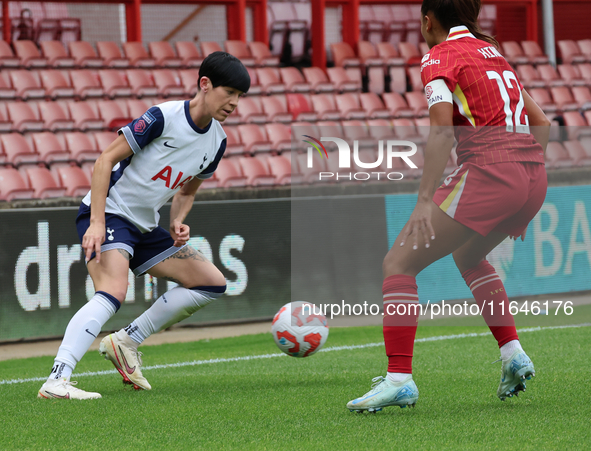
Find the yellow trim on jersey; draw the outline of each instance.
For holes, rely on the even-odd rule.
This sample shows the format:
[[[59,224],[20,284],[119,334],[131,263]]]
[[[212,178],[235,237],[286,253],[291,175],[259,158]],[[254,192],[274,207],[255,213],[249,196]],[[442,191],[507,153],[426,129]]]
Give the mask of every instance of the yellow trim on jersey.
[[[464,184],[467,173],[467,172],[462,175],[462,176],[460,180],[456,185],[452,191],[447,197],[441,204],[440,207],[443,211],[447,213],[447,211],[451,205],[462,186]]]
[[[460,113],[465,117],[466,117],[473,127],[476,127],[474,118],[472,114],[468,105],[467,100],[463,92],[459,86],[459,84],[457,84],[455,89],[453,93],[453,97],[455,102],[458,107]]]

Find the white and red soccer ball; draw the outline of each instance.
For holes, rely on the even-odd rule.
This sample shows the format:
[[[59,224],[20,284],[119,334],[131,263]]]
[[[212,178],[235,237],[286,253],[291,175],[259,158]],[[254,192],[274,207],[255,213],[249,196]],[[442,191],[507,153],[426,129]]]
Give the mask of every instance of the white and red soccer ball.
[[[329,329],[325,315],[313,313],[320,310],[314,309],[313,304],[302,301],[296,301],[284,305],[276,314],[273,320],[272,327],[272,334],[275,342],[281,351],[293,357],[306,357],[311,355],[320,350],[328,338]]]

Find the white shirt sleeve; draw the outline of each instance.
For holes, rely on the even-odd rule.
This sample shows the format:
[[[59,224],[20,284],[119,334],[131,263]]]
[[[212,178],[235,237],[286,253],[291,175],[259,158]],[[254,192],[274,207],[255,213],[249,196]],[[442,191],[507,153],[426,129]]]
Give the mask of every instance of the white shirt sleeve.
[[[433,105],[442,102],[447,102],[453,104],[453,100],[452,93],[447,86],[443,79],[435,79],[426,85],[425,89],[425,93],[427,98],[429,108]]]

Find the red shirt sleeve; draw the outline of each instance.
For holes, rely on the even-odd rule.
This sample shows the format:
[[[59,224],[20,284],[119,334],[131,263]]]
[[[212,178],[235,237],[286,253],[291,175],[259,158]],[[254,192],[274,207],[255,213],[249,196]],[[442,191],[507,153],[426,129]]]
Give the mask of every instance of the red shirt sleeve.
[[[443,79],[451,93],[455,90],[458,80],[459,68],[457,64],[457,60],[450,48],[445,48],[441,49],[439,45],[432,48],[423,58],[421,62],[421,77],[424,86],[436,79]]]

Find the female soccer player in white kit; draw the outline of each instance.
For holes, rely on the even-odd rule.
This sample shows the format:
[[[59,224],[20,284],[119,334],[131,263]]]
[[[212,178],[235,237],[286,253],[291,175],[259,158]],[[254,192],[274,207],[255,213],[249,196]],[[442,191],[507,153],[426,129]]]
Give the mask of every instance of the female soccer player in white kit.
[[[238,59],[224,52],[214,52],[203,61],[199,71],[198,92],[192,100],[167,102],[150,108],[146,113],[119,130],[119,136],[96,160],[90,191],[82,202],[76,222],[89,273],[97,293],[70,320],[50,375],[39,391],[39,398],[86,399],[101,398],[99,393],[87,392],[75,387],[70,377],[75,367],[100,332],[103,325],[116,313],[126,296],[129,268],[138,276],[146,274],[176,282],[178,286],[165,293],[143,314],[125,328],[104,338],[100,345],[100,352],[114,364],[126,383],[132,384],[137,389],[150,390],[151,386],[141,373],[141,362],[137,348],[148,336],[183,320],[224,293],[227,285],[223,274],[201,254],[186,244],[190,237],[189,227],[183,223],[193,204],[195,195],[203,180],[211,177],[224,153],[226,145],[226,136],[220,124],[234,111],[240,98],[250,88],[250,78],[246,69]],[[159,209],[172,198],[169,232],[158,225]]]

